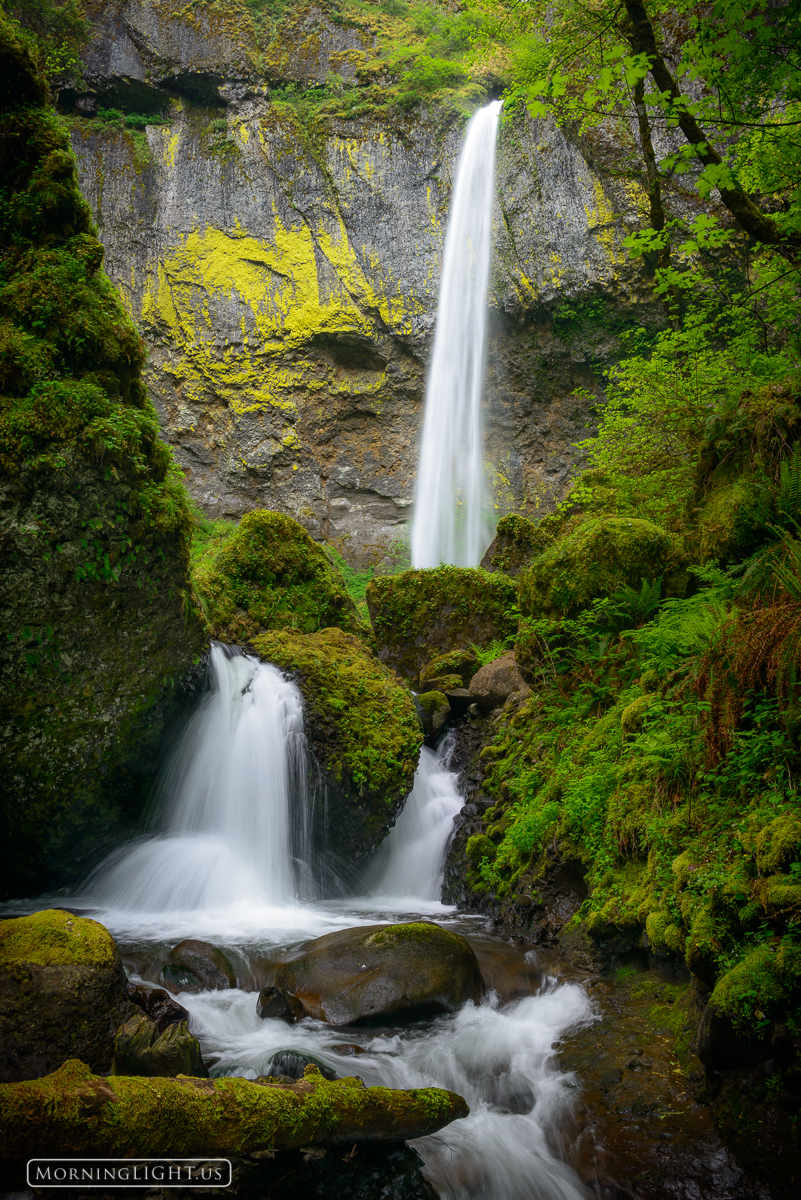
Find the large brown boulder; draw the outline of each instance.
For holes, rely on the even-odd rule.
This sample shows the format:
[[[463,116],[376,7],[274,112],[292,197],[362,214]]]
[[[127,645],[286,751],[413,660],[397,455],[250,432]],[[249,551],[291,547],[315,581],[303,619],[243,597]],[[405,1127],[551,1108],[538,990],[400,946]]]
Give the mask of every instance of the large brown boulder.
[[[503,704],[514,693],[521,692],[526,693],[530,690],[525,683],[516,664],[514,652],[510,652],[480,668],[470,681],[469,696],[470,701],[485,709],[491,709]]]
[[[140,1010],[130,1002],[118,949],[109,932],[100,923],[56,909],[0,922],[0,1081],[10,1082],[37,1078],[58,1069],[68,1058],[78,1057],[96,1072],[110,1071],[117,1028]]]
[[[378,925],[342,930],[314,940],[278,966],[274,984],[286,997],[298,1017],[306,1016],[340,1026],[383,1017],[414,1016],[422,1012],[454,1012],[469,1000],[478,1001],[483,991],[483,981],[474,951],[464,938],[429,921],[390,925]]]

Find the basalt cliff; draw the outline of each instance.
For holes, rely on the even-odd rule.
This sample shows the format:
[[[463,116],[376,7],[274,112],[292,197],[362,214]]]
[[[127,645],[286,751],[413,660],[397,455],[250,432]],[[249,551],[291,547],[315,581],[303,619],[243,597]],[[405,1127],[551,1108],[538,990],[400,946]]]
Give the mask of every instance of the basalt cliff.
[[[81,87],[62,90],[59,104],[69,120],[82,191],[91,205],[106,252],[105,264],[148,346],[147,386],[191,493],[209,516],[237,517],[258,506],[286,512],[357,562],[377,561],[402,533],[412,505],[427,361],[432,341],[449,199],[466,116],[434,104],[384,109],[357,103],[359,82],[374,95],[386,71],[370,30],[309,5],[291,8],[266,51],[259,48],[247,9],[206,3],[175,11],[161,0],[96,0]],[[512,104],[500,131],[486,400],[487,462],[498,511],[544,512],[565,493],[606,367],[620,354],[620,333],[628,327],[661,321],[642,267],[629,259],[622,240],[642,223],[648,204],[623,132],[599,130],[571,141],[557,127]],[[491,72],[476,79],[474,106],[501,89]],[[315,95],[345,96],[337,113],[312,108]]]

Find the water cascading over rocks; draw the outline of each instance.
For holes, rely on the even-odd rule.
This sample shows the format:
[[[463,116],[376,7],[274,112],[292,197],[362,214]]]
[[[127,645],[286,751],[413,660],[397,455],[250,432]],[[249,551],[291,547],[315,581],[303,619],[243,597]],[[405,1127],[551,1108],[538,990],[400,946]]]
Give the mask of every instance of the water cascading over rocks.
[[[440,565],[477,566],[491,537],[484,469],[483,425],[481,403],[484,368],[488,282],[492,232],[495,149],[501,102],[496,100],[478,111],[470,122],[458,167],[447,234],[433,355],[428,378],[423,431],[412,534],[412,562],[415,567],[429,568]]]

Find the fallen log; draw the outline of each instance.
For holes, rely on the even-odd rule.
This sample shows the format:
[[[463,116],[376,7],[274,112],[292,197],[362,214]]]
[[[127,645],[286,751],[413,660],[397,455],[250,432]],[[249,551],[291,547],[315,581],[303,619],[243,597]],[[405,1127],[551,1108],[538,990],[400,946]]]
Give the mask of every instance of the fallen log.
[[[0,1158],[9,1161],[53,1155],[121,1157],[238,1155],[311,1146],[370,1141],[402,1141],[433,1133],[452,1121],[468,1115],[468,1106],[459,1095],[440,1088],[402,1090],[367,1086],[355,1076],[328,1082],[313,1065],[307,1065],[304,1079],[282,1082],[273,1078],[257,1081],[231,1077],[218,1079],[99,1076],[78,1060],[68,1060],[57,1071],[43,1078],[0,1085]]]

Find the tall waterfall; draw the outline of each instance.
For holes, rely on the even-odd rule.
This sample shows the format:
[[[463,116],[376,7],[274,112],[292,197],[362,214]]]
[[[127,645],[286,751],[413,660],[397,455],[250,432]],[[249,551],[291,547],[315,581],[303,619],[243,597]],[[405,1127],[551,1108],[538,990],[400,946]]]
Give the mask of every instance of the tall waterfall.
[[[211,690],[189,724],[162,787],[165,827],[163,833],[135,844],[103,863],[87,886],[96,901],[121,909],[144,912],[180,911],[222,907],[245,902],[279,904],[292,900],[297,891],[298,873],[295,856],[304,864],[310,859],[306,823],[306,753],[300,692],[277,668],[215,642],[209,656]]]
[[[415,567],[435,567],[441,563],[463,566],[478,565],[491,535],[483,467],[483,426],[481,410],[488,282],[491,242],[495,147],[501,102],[496,100],[478,111],[471,119],[459,161],[447,233],[433,355],[428,380],[412,535],[412,562]]]

